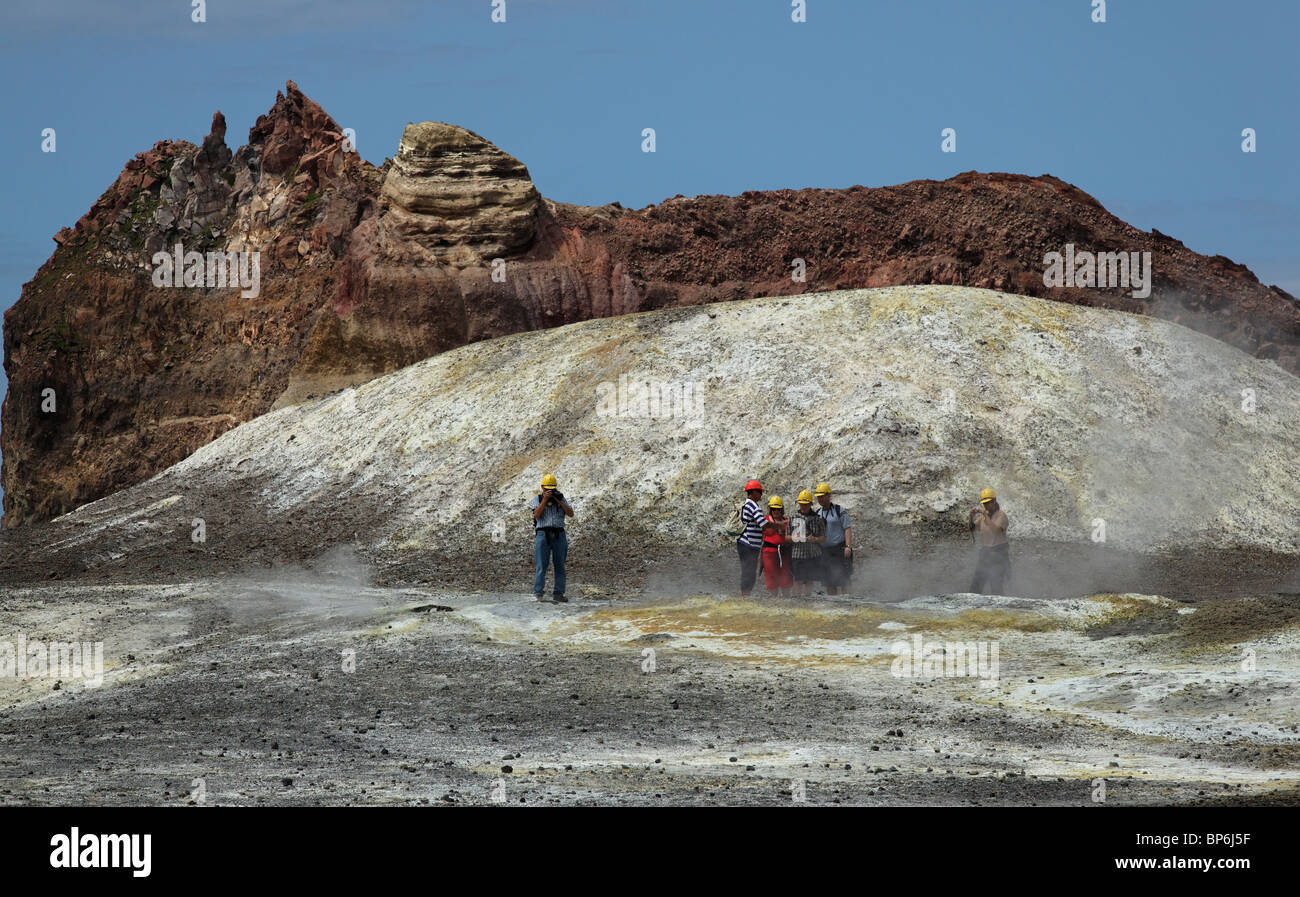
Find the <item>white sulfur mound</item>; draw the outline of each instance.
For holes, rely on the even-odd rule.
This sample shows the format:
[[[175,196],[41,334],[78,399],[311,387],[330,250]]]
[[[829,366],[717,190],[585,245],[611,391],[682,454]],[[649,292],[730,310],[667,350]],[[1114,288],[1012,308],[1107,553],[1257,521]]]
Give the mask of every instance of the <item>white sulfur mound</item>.
[[[961,525],[981,486],[994,486],[1013,517],[1013,535],[1083,542],[1101,531],[1110,545],[1144,551],[1169,547],[1254,547],[1294,553],[1300,533],[1299,380],[1276,366],[1177,325],[1138,316],[970,288],[919,285],[770,298],[601,319],[468,345],[320,400],[278,410],[238,427],[145,484],[77,510],[77,541],[114,527],[146,525],[164,498],[181,493],[190,508],[208,491],[248,484],[268,513],[289,524],[328,519],[331,508],[360,507],[380,528],[372,543],[387,550],[491,551],[494,534],[516,540],[528,523],[523,507],[544,472],[553,472],[578,507],[577,533],[614,529],[666,551],[716,532],[745,480],[756,475],[792,509],[795,492],[827,479],[858,519],[901,525],[943,518]],[[668,407],[641,406],[629,385],[646,381]]]

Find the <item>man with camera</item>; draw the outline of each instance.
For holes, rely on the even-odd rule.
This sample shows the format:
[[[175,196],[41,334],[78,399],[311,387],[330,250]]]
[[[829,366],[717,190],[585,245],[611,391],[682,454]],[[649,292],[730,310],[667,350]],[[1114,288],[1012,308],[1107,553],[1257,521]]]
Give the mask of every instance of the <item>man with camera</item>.
[[[531,505],[535,529],[535,574],[533,592],[537,600],[544,600],[546,570],[553,559],[555,566],[553,600],[557,602],[566,602],[565,592],[566,584],[565,563],[567,556],[567,537],[565,529],[565,517],[574,517],[574,510],[557,487],[557,481],[554,475],[548,474],[542,477],[541,490],[532,500]]]
[[[979,506],[971,510],[969,516],[970,529],[979,547],[979,557],[969,591],[973,593],[1002,595],[1010,571],[1008,530],[1009,522],[1007,514],[1000,508],[994,489],[986,488],[981,491]]]

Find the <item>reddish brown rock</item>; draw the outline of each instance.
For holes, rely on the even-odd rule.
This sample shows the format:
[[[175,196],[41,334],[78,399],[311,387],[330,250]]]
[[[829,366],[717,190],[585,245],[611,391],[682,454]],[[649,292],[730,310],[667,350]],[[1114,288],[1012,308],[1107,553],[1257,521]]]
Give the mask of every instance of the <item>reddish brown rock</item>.
[[[1141,232],[1109,214],[1088,194],[1055,178],[969,172],[945,181],[918,181],[891,187],[761,192],[673,199],[635,211],[618,206],[578,207],[539,199],[524,165],[469,131],[435,123],[415,127],[401,165],[370,166],[346,147],[340,127],[292,83],[250,130],[249,144],[231,153],[220,112],[202,145],[166,140],[135,157],[74,228],[55,235],[56,249],[5,316],[5,363],[10,382],[0,431],[6,527],[49,518],[149,477],[231,428],[274,407],[337,390],[465,343],[514,332],[657,308],[840,288],[926,283],[978,286],[1164,317],[1206,332],[1296,373],[1300,368],[1300,311],[1296,299],[1226,258],[1200,256],[1165,234]],[[196,250],[261,251],[261,295],[244,299],[237,289],[163,289],[150,283],[150,260],[179,241]],[[1069,244],[1092,251],[1151,251],[1155,275],[1151,297],[1139,300],[1120,289],[1044,287],[1043,255]],[[41,411],[41,392],[54,388],[58,411]],[[791,262],[806,260],[807,281],[791,280]],[[496,258],[504,261],[504,282],[491,277]]]
[[[319,105],[304,95],[292,80],[286,84],[286,93],[277,93],[276,102],[267,114],[259,117],[250,132],[249,143],[261,147],[260,155],[262,170],[268,174],[282,174],[293,168],[300,172],[309,172],[314,185],[320,186],[337,174],[335,158],[344,154],[342,130]]]

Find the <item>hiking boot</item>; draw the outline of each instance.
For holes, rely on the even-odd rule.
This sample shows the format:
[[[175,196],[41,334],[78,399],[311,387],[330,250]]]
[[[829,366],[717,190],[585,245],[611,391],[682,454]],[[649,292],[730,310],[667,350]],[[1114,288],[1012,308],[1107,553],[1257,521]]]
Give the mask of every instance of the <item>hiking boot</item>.
[[[567,603],[567,598],[562,594],[557,594],[553,596],[553,601],[559,603]]]
[[[538,601],[544,601],[546,600],[544,595],[540,593],[535,593],[534,598]]]

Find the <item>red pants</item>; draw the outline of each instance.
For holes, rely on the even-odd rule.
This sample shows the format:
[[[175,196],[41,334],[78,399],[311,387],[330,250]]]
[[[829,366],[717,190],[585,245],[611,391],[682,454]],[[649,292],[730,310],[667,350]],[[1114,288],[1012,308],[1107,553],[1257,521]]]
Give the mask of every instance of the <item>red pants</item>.
[[[783,556],[777,548],[763,548],[762,556],[764,575],[766,589],[770,592],[782,588],[791,588],[793,584],[792,566],[789,558]]]

